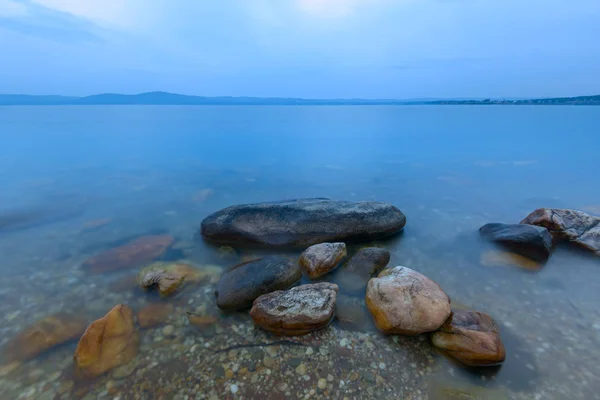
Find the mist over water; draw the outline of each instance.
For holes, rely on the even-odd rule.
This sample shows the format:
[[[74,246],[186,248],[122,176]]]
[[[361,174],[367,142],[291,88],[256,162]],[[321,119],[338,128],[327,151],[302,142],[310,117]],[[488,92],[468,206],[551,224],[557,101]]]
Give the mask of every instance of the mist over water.
[[[166,395],[198,393],[232,397],[232,384],[239,388],[238,396],[260,396],[257,387],[285,385],[311,390],[322,376],[332,385],[330,397],[442,398],[465,391],[481,398],[552,399],[599,398],[600,352],[600,261],[585,252],[564,247],[557,248],[547,264],[534,270],[510,266],[484,265],[482,253],[496,250],[478,240],[477,229],[488,222],[517,223],[537,207],[576,208],[598,216],[600,212],[600,188],[597,184],[600,116],[599,107],[423,106],[281,106],[209,107],[159,106],[66,106],[62,107],[0,107],[0,270],[7,283],[0,290],[0,346],[37,320],[60,311],[83,313],[90,320],[101,317],[117,303],[127,303],[136,311],[156,299],[127,283],[137,269],[90,276],[80,266],[90,257],[144,235],[170,234],[176,243],[163,258],[188,261],[205,268],[227,268],[245,258],[273,252],[239,248],[230,256],[200,240],[198,233],[201,220],[209,214],[230,205],[308,197],[326,197],[338,200],[375,200],[395,204],[407,217],[407,225],[401,235],[369,244],[387,248],[393,256],[389,265],[409,266],[439,283],[452,299],[453,306],[486,312],[498,322],[507,352],[506,364],[498,368],[467,371],[434,351],[426,338],[386,337],[377,333],[369,319],[356,328],[336,322],[324,332],[311,334],[306,340],[316,355],[308,356],[306,347],[277,347],[277,358],[296,365],[287,376],[285,367],[261,366],[264,354],[245,349],[231,355],[211,351],[252,339],[265,342],[274,339],[254,328],[247,313],[222,314],[215,310],[211,283],[176,298],[172,323],[177,333],[163,341],[162,327],[141,331],[142,348],[136,360],[137,372],[124,377],[105,376],[92,383],[74,383],[79,395],[132,395],[159,370],[163,375],[160,387],[174,387]],[[44,390],[65,399],[76,394],[61,390],[73,380],[70,371],[76,341],[45,354],[0,377],[0,398],[37,398]],[[186,325],[185,313],[200,309],[211,311],[219,320],[214,336],[203,336]],[[310,380],[300,382],[294,368],[308,364]],[[108,380],[118,381],[118,392],[106,389]],[[234,371],[234,377],[220,376],[220,369]],[[199,374],[193,384],[178,379]],[[259,383],[250,384],[253,374],[260,374]],[[279,389],[271,394],[285,397],[286,389]],[[361,368],[375,362],[375,368],[365,372]],[[154,387],[145,392],[161,397]],[[352,345],[338,346],[343,339]],[[304,397],[301,390],[291,397]]]

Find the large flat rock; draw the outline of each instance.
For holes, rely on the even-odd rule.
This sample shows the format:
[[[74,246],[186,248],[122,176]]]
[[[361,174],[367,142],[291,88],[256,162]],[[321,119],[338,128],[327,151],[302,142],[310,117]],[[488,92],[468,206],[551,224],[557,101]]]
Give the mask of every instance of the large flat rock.
[[[210,215],[201,222],[201,233],[205,239],[216,244],[280,246],[308,246],[324,242],[349,241],[368,241],[394,234],[402,230],[406,222],[406,216],[397,208],[389,204],[377,202],[361,202],[335,201],[324,198],[312,198],[286,201],[241,205],[229,207]]]

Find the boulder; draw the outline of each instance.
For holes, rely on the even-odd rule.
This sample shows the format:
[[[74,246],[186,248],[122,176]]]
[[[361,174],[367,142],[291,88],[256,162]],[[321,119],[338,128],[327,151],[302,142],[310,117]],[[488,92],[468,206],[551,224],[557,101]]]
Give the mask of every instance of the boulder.
[[[534,211],[525,218],[521,223],[545,227],[549,230],[555,240],[564,240],[572,242],[595,253],[596,255],[600,255],[600,217],[595,217],[581,211],[562,209],[541,208]]]
[[[60,313],[48,316],[36,322],[19,333],[5,345],[3,357],[8,363],[19,362],[30,360],[54,347],[79,338],[86,328],[87,322],[85,318],[81,316],[63,313]]]
[[[346,255],[346,245],[343,243],[337,242],[339,243],[323,243],[311,246],[302,253],[299,259],[299,264],[307,276],[311,279],[316,279],[326,274],[336,268],[340,262]]]
[[[366,294],[366,304],[378,329],[388,334],[416,335],[437,330],[451,314],[450,299],[440,286],[425,276],[407,267],[398,266],[393,268],[383,270],[377,278],[373,278],[368,282]]]
[[[301,335],[326,327],[334,316],[338,287],[334,284],[323,282],[321,283],[303,285],[284,291],[277,291],[260,296],[254,302],[250,314],[256,324],[267,331],[286,336]]]
[[[98,274],[118,270],[137,267],[152,261],[160,257],[174,242],[174,238],[169,235],[153,235],[151,236],[144,236],[134,240],[124,245],[106,251],[88,259],[83,264],[84,269],[93,274]]]
[[[437,331],[432,334],[432,341],[435,346],[462,363],[467,366],[489,366],[501,364],[505,359],[505,349],[499,335],[499,328],[493,319],[488,314],[467,310],[454,310],[451,316]]]
[[[223,273],[217,285],[216,296],[217,306],[223,310],[237,310],[251,307],[254,300],[260,296],[278,290],[285,290],[295,285],[301,278],[301,270],[298,265],[285,258],[276,256],[270,256],[250,261],[231,267]]]
[[[88,378],[98,376],[116,367],[129,363],[137,355],[139,344],[139,334],[135,327],[132,310],[128,306],[121,304],[116,306],[103,317],[90,324],[81,338],[76,349],[74,358],[77,376]]]
[[[203,220],[201,226],[201,234],[206,240],[218,244],[280,246],[308,246],[325,242],[350,241],[366,241],[376,239],[396,233],[403,229],[406,219],[403,213],[395,207],[386,203],[370,202],[333,201],[325,198],[305,199],[233,206],[214,213]]]
[[[174,306],[170,304],[160,303],[154,303],[146,305],[137,315],[139,327],[144,329],[148,328],[152,328],[160,325],[165,323],[169,317],[173,314],[174,310]]]
[[[386,267],[390,259],[390,253],[385,249],[374,247],[370,247],[361,249],[344,264],[341,270],[336,278],[342,292],[353,294],[364,293],[367,283],[371,277],[377,274]]]
[[[479,231],[482,237],[493,242],[497,243],[513,252],[529,258],[538,262],[546,262],[550,255],[552,246],[552,236],[546,228],[539,226],[524,224],[511,224],[492,223],[482,226]]]
[[[142,269],[138,275],[138,284],[143,288],[147,289],[156,288],[159,292],[161,296],[166,297],[176,293],[182,286],[193,283],[198,283],[207,279],[209,275],[209,271],[202,270],[183,262],[168,263],[164,262],[156,262]]]

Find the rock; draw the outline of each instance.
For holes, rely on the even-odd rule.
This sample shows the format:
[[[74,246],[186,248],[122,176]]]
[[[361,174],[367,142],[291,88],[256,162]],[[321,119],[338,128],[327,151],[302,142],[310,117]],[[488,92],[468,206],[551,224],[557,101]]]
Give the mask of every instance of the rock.
[[[540,226],[547,228],[555,239],[560,240],[566,240],[574,243],[593,252],[597,255],[600,255],[600,217],[595,217],[580,211],[564,209],[557,209],[543,208],[536,210],[527,216],[521,223]]]
[[[303,285],[284,291],[277,291],[260,296],[254,302],[250,314],[256,324],[267,331],[282,335],[302,335],[326,327],[334,316],[338,285],[323,282],[314,284]]]
[[[386,250],[381,248],[372,247],[361,249],[344,264],[337,277],[337,282],[340,286],[341,291],[353,294],[364,293],[365,288],[370,278],[378,273],[386,267],[390,259],[390,253]]]
[[[217,321],[217,317],[208,315],[206,316],[202,316],[189,313],[187,313],[187,316],[190,324],[195,326],[201,330],[214,325]]]
[[[503,362],[505,358],[505,350],[499,335],[499,328],[493,319],[486,314],[468,310],[453,310],[451,317],[442,325],[438,331],[432,334],[432,341],[434,345],[467,366],[486,366],[497,365]]]
[[[128,306],[121,304],[116,306],[103,317],[90,324],[81,338],[75,352],[74,357],[77,375],[81,377],[93,377],[98,376],[116,367],[127,364],[134,359],[137,354],[139,345],[139,335],[134,325],[133,312]]]
[[[520,224],[511,224],[491,223],[483,226],[479,231],[482,237],[486,239],[499,244],[513,252],[539,262],[546,262],[550,255],[552,246],[552,236],[546,228],[534,225]]]
[[[425,276],[407,267],[398,266],[393,268],[382,271],[377,278],[372,278],[367,285],[366,302],[368,308],[378,329],[387,334],[417,335],[423,333],[437,330],[451,314],[450,299],[440,286]]]
[[[19,333],[4,346],[4,358],[7,363],[20,362],[29,360],[54,347],[79,338],[86,328],[87,322],[85,317],[63,313],[60,313],[48,316],[36,322]]]
[[[141,287],[147,289],[156,287],[162,297],[166,297],[172,295],[185,284],[201,282],[207,275],[201,270],[197,269],[190,265],[182,262],[172,263],[157,262],[141,270],[138,276],[138,282]]]
[[[201,226],[201,234],[207,240],[217,244],[284,246],[308,246],[320,243],[351,240],[356,241],[367,241],[394,234],[402,230],[406,222],[404,214],[394,206],[388,204],[375,202],[364,202],[334,201],[323,198],[305,199],[233,206],[214,213],[203,220]]]
[[[174,238],[169,235],[156,235],[152,236],[144,236],[134,240],[122,246],[111,249],[89,259],[83,263],[83,268],[93,274],[97,274],[117,270],[137,267],[143,264],[150,262],[159,257],[173,244]]]
[[[141,310],[138,314],[138,322],[140,327],[144,329],[158,326],[164,324],[167,320],[173,313],[174,309],[173,305],[169,304],[159,303],[154,303],[148,305]]]
[[[369,320],[369,315],[367,311],[363,300],[358,298],[341,294],[337,296],[335,318],[339,321],[341,326],[346,328],[359,329],[359,330],[365,327]]]
[[[310,247],[303,252],[299,259],[300,266],[308,277],[312,279],[316,279],[326,274],[336,268],[341,260],[347,255],[345,243],[321,243]]]
[[[534,271],[539,270],[542,266],[542,264],[529,258],[510,252],[504,251],[488,250],[490,251],[483,252],[480,257],[480,263],[485,266],[501,266],[518,267]]]
[[[301,278],[301,271],[299,266],[285,258],[273,256],[250,261],[231,267],[224,272],[218,283],[216,293],[218,307],[224,310],[236,310],[251,307],[254,300],[261,295],[277,290],[285,290],[295,285]]]

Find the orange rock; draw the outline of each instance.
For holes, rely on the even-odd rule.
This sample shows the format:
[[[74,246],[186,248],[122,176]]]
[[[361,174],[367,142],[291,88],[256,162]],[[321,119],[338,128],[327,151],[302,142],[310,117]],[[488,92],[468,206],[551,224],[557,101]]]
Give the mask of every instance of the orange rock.
[[[89,325],[79,342],[74,357],[77,375],[81,377],[92,377],[100,375],[118,366],[127,364],[137,355],[139,344],[139,334],[135,328],[132,311],[128,306],[121,304],[114,307],[108,314]]]
[[[156,262],[141,270],[138,275],[138,282],[141,287],[146,289],[157,288],[160,294],[165,297],[176,293],[179,289],[188,284],[200,283],[208,280],[212,280],[220,275],[222,269],[209,266],[201,268],[196,267],[184,261],[171,263],[161,262]]]
[[[195,326],[201,330],[205,328],[209,327],[213,325],[217,322],[217,317],[206,315],[208,316],[202,316],[189,313],[187,313],[187,316],[190,323],[191,324]]]
[[[157,303],[153,303],[155,304],[150,304],[143,308],[138,314],[138,323],[141,328],[149,328],[157,326],[165,323],[168,318],[174,311],[173,305],[169,304]]]
[[[24,330],[6,344],[4,354],[5,358],[9,363],[25,361],[31,359],[53,347],[78,338],[85,329],[86,323],[86,319],[80,316],[71,315],[63,313],[47,316]]]
[[[485,266],[514,266],[530,270],[540,270],[543,264],[518,254],[507,251],[490,250],[481,254],[480,259],[480,263]]]
[[[174,242],[174,238],[169,235],[155,235],[153,236],[144,236],[134,240],[122,246],[111,249],[91,258],[84,262],[83,267],[93,274],[96,274],[116,270],[135,267],[151,261],[161,256]]]

